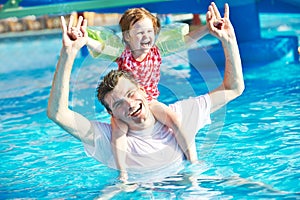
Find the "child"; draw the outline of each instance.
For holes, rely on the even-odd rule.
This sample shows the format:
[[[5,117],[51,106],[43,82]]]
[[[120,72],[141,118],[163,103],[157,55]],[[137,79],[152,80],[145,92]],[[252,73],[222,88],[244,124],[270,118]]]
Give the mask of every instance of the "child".
[[[125,43],[125,49],[122,53],[116,60],[120,70],[123,70],[131,72],[140,85],[144,88],[152,111],[156,119],[173,130],[176,140],[188,159],[192,162],[197,161],[197,156],[194,138],[187,138],[191,137],[181,129],[180,123],[174,111],[173,111],[167,106],[161,103],[156,100],[159,95],[158,86],[160,78],[161,53],[159,48],[155,44],[157,36],[160,30],[160,24],[158,18],[151,14],[150,12],[143,8],[135,8],[129,9],[122,15],[119,24],[122,30],[122,36]],[[120,171],[120,180],[126,182],[127,176],[125,162],[126,158],[127,140],[127,135],[128,128],[126,124],[117,119],[112,116],[111,120],[112,128],[112,143],[114,148],[113,151],[115,155],[116,163]],[[97,41],[89,37],[87,45],[92,55],[100,55],[105,46],[103,41]],[[201,28],[192,32],[186,36],[186,40],[182,39],[183,41],[187,43],[192,40],[197,40],[208,32],[207,27],[201,27]],[[193,141],[193,144],[188,144],[188,141]],[[74,37],[76,37],[76,32],[74,29]]]

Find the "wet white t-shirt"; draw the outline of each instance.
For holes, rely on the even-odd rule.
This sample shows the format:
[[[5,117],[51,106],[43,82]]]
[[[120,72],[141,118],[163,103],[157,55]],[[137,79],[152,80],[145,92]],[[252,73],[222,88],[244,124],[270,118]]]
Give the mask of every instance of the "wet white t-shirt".
[[[184,155],[176,141],[172,130],[159,122],[156,122],[154,126],[148,129],[141,131],[130,131],[127,136],[128,146],[126,156],[126,169],[130,172],[138,173],[140,172],[144,173],[169,168],[167,167],[179,165],[184,159]],[[211,103],[209,95],[205,95],[191,98],[177,102],[168,106],[175,111],[180,118],[186,133],[191,135],[193,140],[198,131],[207,124],[211,123],[210,116],[210,111]],[[94,146],[84,143],[84,146],[87,153],[90,156],[111,168],[116,168],[116,166],[113,155],[111,143],[111,128],[110,124],[99,122],[97,121],[92,123],[95,130]]]

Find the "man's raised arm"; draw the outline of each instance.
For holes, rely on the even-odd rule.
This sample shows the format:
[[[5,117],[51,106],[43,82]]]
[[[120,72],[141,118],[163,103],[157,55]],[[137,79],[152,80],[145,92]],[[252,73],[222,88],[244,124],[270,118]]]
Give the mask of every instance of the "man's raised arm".
[[[221,42],[224,50],[225,58],[225,67],[224,78],[222,84],[218,88],[214,90],[209,93],[212,102],[211,107],[211,113],[217,110],[226,104],[230,101],[236,98],[241,95],[244,89],[244,81],[243,77],[241,61],[237,42],[233,27],[229,19],[229,8],[228,4],[225,4],[225,9],[224,18],[221,18],[220,14],[216,6],[213,2],[209,7],[209,10],[206,15],[207,23],[210,33],[218,38]]]
[[[72,35],[71,31],[74,19],[71,15],[70,21],[68,27],[65,21],[64,17],[61,17],[62,29],[62,40],[63,46],[60,53],[60,57],[56,67],[56,69],[53,80],[50,95],[48,102],[48,108],[47,113],[48,117],[56,123],[65,130],[71,134],[78,139],[93,146],[94,133],[90,121],[86,118],[80,114],[73,111],[69,109],[69,92],[70,78],[73,65],[74,61],[79,50],[86,44],[87,40],[87,35],[86,31],[87,21],[80,17],[78,21],[77,28],[82,32],[75,40]],[[83,20],[83,26],[81,24]]]

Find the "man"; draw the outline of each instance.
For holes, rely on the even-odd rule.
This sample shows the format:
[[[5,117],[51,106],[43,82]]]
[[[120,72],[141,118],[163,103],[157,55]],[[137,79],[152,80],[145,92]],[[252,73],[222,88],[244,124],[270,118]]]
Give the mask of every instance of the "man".
[[[98,97],[110,114],[128,124],[128,147],[126,153],[126,162],[128,173],[145,173],[160,170],[168,169],[170,166],[175,167],[180,165],[184,158],[184,154],[179,147],[171,130],[157,121],[151,112],[143,91],[128,74],[120,71],[112,71],[106,76],[98,88]],[[87,21],[79,18],[77,26],[82,32],[75,41],[71,36],[73,19],[71,18],[68,27],[62,16],[63,41],[63,45],[53,81],[48,107],[48,117],[68,132],[78,139],[82,141],[88,154],[110,167],[116,168],[111,147],[111,128],[110,124],[99,122],[90,121],[80,114],[69,109],[68,105],[70,77],[73,63],[78,52],[87,42],[87,35],[86,31]],[[224,78],[223,82],[219,87],[205,95],[192,98],[177,102],[170,106],[177,114],[186,133],[189,133],[189,141],[193,141],[198,130],[210,122],[210,113],[214,112],[230,101],[241,95],[244,89],[244,84],[241,63],[239,52],[234,30],[229,19],[229,7],[225,3],[225,13],[222,19],[216,6],[213,2],[209,7],[206,17],[208,30],[222,42],[226,60]]]

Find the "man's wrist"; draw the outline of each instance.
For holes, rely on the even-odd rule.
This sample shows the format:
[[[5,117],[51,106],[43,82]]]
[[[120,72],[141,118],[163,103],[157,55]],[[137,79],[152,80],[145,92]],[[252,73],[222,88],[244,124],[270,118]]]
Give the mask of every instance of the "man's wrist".
[[[231,48],[237,46],[237,42],[236,37],[232,37],[232,38],[227,39],[229,40],[221,41],[224,48]]]
[[[74,60],[79,50],[73,48],[63,47],[62,46],[61,52],[61,56],[70,58],[74,58]]]

